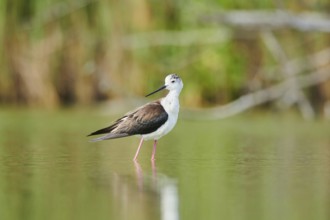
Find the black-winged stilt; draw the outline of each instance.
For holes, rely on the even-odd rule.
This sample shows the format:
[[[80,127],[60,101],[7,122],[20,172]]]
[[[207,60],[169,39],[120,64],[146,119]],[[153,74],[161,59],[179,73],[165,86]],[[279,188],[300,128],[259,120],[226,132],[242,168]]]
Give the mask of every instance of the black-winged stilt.
[[[157,141],[172,130],[177,121],[179,110],[179,95],[183,87],[183,83],[179,76],[175,74],[170,74],[165,79],[165,85],[153,92],[147,95],[146,97],[165,89],[170,90],[166,97],[160,99],[146,104],[138,108],[131,112],[129,112],[117,120],[110,126],[96,131],[88,135],[89,136],[103,134],[107,135],[91,140],[91,142],[101,141],[103,140],[119,138],[135,135],[142,135],[141,140],[133,160],[136,160],[143,142],[145,140],[154,140],[153,150],[151,160],[154,160],[156,151]]]

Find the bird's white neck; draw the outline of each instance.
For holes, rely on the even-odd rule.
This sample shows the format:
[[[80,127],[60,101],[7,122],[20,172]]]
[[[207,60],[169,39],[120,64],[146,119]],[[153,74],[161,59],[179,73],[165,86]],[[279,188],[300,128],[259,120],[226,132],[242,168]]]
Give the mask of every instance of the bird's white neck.
[[[170,113],[178,114],[179,110],[179,97],[180,91],[173,90],[169,92],[166,97],[164,97],[161,101],[161,103],[167,112]]]

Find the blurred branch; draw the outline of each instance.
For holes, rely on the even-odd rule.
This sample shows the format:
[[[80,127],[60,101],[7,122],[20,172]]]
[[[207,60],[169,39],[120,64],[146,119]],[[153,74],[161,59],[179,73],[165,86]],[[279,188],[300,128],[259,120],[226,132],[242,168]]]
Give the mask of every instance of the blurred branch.
[[[273,29],[288,28],[292,28],[301,31],[328,32],[329,34],[330,30],[330,19],[326,16],[319,13],[309,12],[297,14],[294,14],[287,11],[278,10],[276,11],[242,11],[238,11],[222,12],[217,14],[209,15],[205,15],[201,17],[201,20],[206,23],[214,23],[221,24],[243,28],[248,29],[268,30]]]
[[[226,105],[221,106],[212,108],[205,110],[187,110],[185,116],[189,118],[208,119],[219,119],[224,118],[235,115],[258,105],[280,98],[290,89],[288,85],[291,79],[288,79],[283,82],[271,87],[247,94],[242,96],[238,99]],[[330,73],[327,67],[307,75],[296,77],[298,84],[299,88],[303,88],[315,85],[325,81],[330,78]]]
[[[288,58],[283,47],[282,47],[280,43],[271,31],[264,31],[261,36],[266,46],[276,60],[280,64],[284,78],[288,78],[292,77],[289,81],[288,86],[292,89],[288,90],[291,92],[284,95],[282,100],[284,104],[288,107],[296,103],[298,105],[299,109],[302,114],[304,118],[310,119],[315,117],[315,113],[313,109],[311,104],[301,89],[297,84],[296,78],[291,76],[295,74],[294,70],[291,65],[288,65]]]
[[[235,115],[242,112],[259,105],[282,98],[288,94],[289,94],[291,89],[294,89],[290,86],[292,80],[295,80],[297,88],[301,90],[301,89],[322,83],[330,78],[330,73],[328,63],[330,59],[330,48],[327,49],[309,57],[311,62],[314,64],[320,64],[313,67],[318,70],[316,70],[310,74],[306,75],[302,75],[298,76],[297,73],[305,69],[298,68],[298,60],[289,61],[287,65],[293,65],[289,68],[292,70],[296,70],[295,74],[293,74],[286,78],[282,82],[268,88],[259,90],[242,96],[236,100],[226,105],[216,107],[203,110],[193,109],[185,111],[184,117],[192,119],[209,120],[221,119]],[[305,59],[300,59],[300,63],[305,63]],[[309,71],[311,66],[301,65],[307,68],[307,66]]]
[[[195,44],[211,44],[224,42],[229,39],[229,32],[224,29],[202,29],[183,31],[159,31],[142,33],[129,35],[123,38],[122,45],[128,49],[132,49],[145,48],[155,46],[189,46]]]
[[[330,48],[327,48],[308,56],[306,56],[302,58],[296,58],[289,60],[286,61],[286,65],[289,66],[290,70],[292,71],[294,75],[303,72],[311,71],[317,67],[321,67],[328,64],[330,60]],[[261,68],[258,74],[262,74],[266,76],[278,76],[277,72],[279,67],[277,66],[275,67],[271,67]]]

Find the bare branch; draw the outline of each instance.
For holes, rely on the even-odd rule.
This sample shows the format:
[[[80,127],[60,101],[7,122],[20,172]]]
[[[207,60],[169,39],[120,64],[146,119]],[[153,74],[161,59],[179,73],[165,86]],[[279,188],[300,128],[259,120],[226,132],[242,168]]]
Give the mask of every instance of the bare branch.
[[[226,105],[216,107],[203,110],[186,110],[183,117],[195,119],[210,120],[220,119],[235,115],[242,112],[254,107],[277,99],[282,97],[288,90],[291,78],[285,79],[285,81],[265,89],[262,89],[258,91],[242,96],[238,99]],[[296,76],[297,85],[300,89],[315,85],[330,79],[330,72],[328,67],[324,67],[310,74],[306,75]]]
[[[294,77],[287,82],[291,83],[287,85],[291,88],[282,99],[282,101],[284,100],[285,105],[287,108],[294,104],[298,104],[299,109],[302,114],[304,118],[310,119],[315,117],[315,113],[310,102],[309,101],[302,90],[297,86],[297,82]],[[291,68],[287,61],[288,59],[287,55],[284,49],[280,43],[271,31],[264,31],[261,36],[266,46],[277,61],[280,65],[282,70],[281,72],[285,78],[289,78],[295,74],[294,69]],[[286,101],[289,100],[289,102]]]
[[[301,31],[325,32],[328,33],[330,32],[330,19],[326,16],[322,14],[309,12],[306,13],[294,14],[290,12],[281,10],[273,11],[245,11],[238,11],[222,12],[217,14],[201,16],[201,20],[207,23],[215,23],[238,27],[245,29],[252,29],[265,30],[285,28],[292,28]]]
[[[206,119],[211,120],[220,119],[232,116],[262,104],[279,99],[280,99],[288,93],[291,88],[288,86],[293,77],[297,82],[297,86],[301,89],[324,82],[330,78],[329,64],[330,60],[330,47],[311,55],[301,58],[292,59],[287,61],[286,64],[292,72],[292,75],[288,78],[284,78],[282,82],[271,87],[247,94],[242,96],[238,99],[230,103],[225,105],[207,109],[190,109],[185,111],[184,117],[194,119],[199,119],[203,120]],[[271,75],[272,70],[263,69],[260,74]],[[299,76],[297,75],[304,71],[314,71],[308,75]],[[315,71],[318,67],[320,69]]]
[[[321,67],[328,64],[330,60],[330,48],[327,48],[322,50],[311,55],[306,56],[301,58],[296,58],[289,60],[286,61],[286,64],[294,74],[298,74],[304,71],[306,72],[311,71],[317,67]],[[274,74],[279,67],[277,66],[275,67],[271,67],[261,68],[258,74],[263,74],[269,76],[279,76],[276,74]]]

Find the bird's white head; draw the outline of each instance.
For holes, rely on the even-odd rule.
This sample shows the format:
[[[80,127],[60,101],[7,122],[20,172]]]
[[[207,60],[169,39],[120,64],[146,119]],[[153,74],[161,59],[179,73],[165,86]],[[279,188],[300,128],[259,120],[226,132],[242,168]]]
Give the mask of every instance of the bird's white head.
[[[172,74],[168,75],[165,79],[165,85],[167,90],[172,91],[178,91],[176,92],[180,93],[183,87],[183,83],[180,77],[176,74]]]
[[[146,96],[146,97],[151,95],[155,93],[164,89],[166,89],[170,91],[176,92],[178,94],[180,93],[183,87],[183,83],[181,79],[178,75],[174,74],[169,74],[165,79],[165,85],[164,85],[155,91],[147,95]]]

